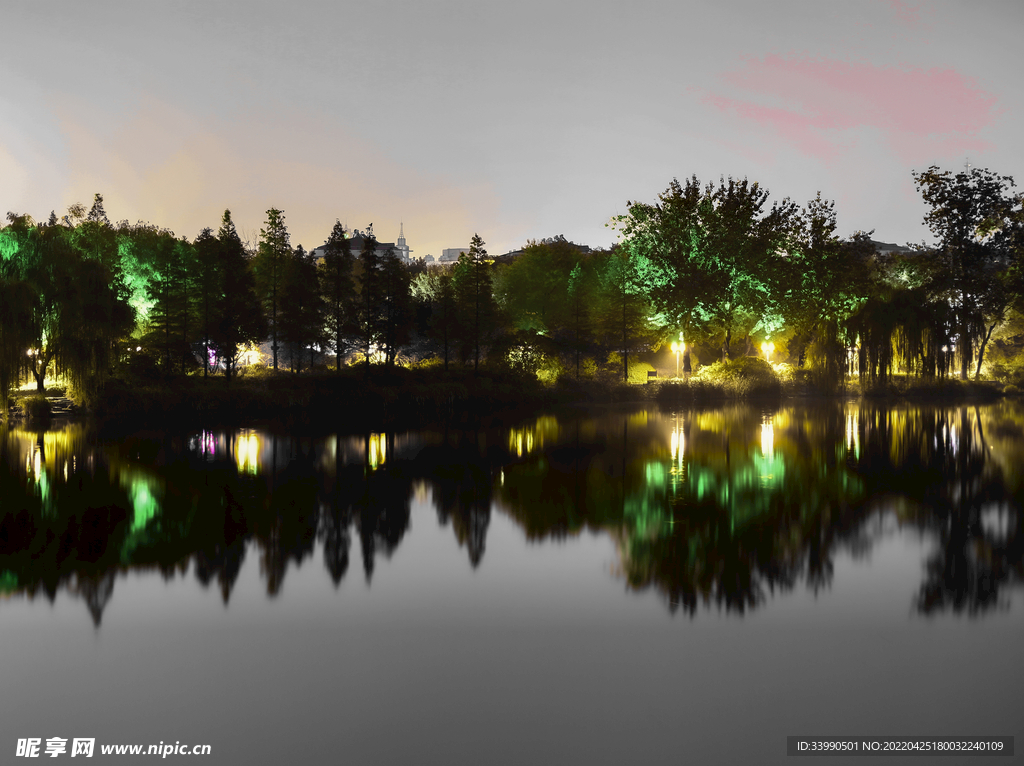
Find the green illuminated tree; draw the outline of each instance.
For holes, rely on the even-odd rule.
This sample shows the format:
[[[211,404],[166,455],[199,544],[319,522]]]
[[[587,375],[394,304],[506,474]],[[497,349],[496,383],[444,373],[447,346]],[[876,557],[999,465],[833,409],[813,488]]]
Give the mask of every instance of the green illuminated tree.
[[[651,319],[653,311],[635,261],[627,248],[618,247],[602,255],[601,286],[598,303],[598,315],[606,346],[620,350],[623,363],[623,381],[629,383],[629,351],[649,348],[656,341]]]
[[[160,349],[165,371],[170,372],[179,367],[184,374],[186,362],[192,357],[190,345],[191,339],[192,289],[194,285],[194,249],[187,241],[174,238],[167,232],[156,242],[155,253],[154,274],[148,286],[148,295],[153,304],[149,314],[145,343],[149,347]]]
[[[709,246],[709,229],[715,216],[714,189],[710,184],[703,189],[695,175],[683,184],[674,179],[655,205],[636,202],[628,202],[629,213],[615,220],[623,235],[622,245],[642,271],[643,281],[660,323],[671,336],[681,329],[689,342],[707,337],[719,312],[722,298],[730,293],[731,275],[726,263]]]

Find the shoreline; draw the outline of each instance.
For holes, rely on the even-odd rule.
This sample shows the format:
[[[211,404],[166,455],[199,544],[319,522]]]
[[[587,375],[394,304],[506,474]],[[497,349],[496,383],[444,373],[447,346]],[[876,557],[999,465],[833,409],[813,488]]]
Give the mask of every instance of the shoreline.
[[[835,392],[824,392],[806,383],[782,382],[743,389],[701,381],[679,382],[670,379],[643,384],[601,381],[570,381],[550,387],[520,376],[494,371],[464,372],[372,370],[369,376],[361,372],[262,375],[232,380],[196,377],[134,384],[111,379],[90,405],[51,415],[25,415],[25,402],[39,395],[32,391],[16,398],[18,406],[8,412],[8,422],[39,426],[70,418],[96,422],[102,430],[175,426],[246,425],[269,421],[302,428],[319,426],[356,432],[396,427],[461,426],[527,418],[545,412],[614,405],[654,405],[662,407],[710,407],[732,403],[775,403],[799,401],[861,401],[890,404],[982,404],[1020,396],[1004,393],[995,381],[896,379],[862,393],[858,384]],[[50,388],[48,399],[60,394]]]

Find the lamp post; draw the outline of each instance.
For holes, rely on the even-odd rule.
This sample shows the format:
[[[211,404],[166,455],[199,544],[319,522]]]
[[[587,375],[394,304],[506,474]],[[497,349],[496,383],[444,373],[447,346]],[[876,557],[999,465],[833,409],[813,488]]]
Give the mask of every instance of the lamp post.
[[[770,356],[774,349],[774,342],[766,341],[761,344],[761,348],[765,355],[766,360],[770,365]]]
[[[677,342],[673,341],[671,345],[671,351],[676,354],[677,366],[676,378],[678,379],[679,375],[679,366],[681,349],[681,345]]]

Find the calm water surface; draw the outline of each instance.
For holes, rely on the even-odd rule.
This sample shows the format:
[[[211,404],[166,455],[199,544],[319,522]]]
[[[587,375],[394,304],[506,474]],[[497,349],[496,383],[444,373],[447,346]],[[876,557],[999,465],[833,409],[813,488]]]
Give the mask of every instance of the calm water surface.
[[[211,744],[205,763],[786,763],[786,735],[1012,735],[1024,751],[1024,406],[1006,402],[982,407],[880,407],[855,403],[693,411],[611,410],[529,420],[497,428],[312,436],[268,428],[149,434],[104,441],[78,423],[39,432],[10,428],[0,434],[0,762],[11,762],[20,737],[95,737],[100,744]]]

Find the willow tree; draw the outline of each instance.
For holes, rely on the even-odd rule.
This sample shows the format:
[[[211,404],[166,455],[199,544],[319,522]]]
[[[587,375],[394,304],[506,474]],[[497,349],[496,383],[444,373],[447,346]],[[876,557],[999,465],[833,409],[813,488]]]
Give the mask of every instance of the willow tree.
[[[1000,176],[986,169],[972,168],[956,173],[931,166],[925,172],[913,172],[916,185],[929,209],[924,220],[939,243],[933,257],[944,266],[933,286],[934,292],[948,301],[955,313],[957,353],[961,379],[967,379],[971,363],[977,351],[979,373],[985,346],[994,328],[1002,318],[1009,302],[1004,276],[1012,258],[1009,238],[1004,234],[1014,227],[1022,197],[1009,192],[1015,186],[1011,176]]]
[[[780,307],[787,324],[806,344],[807,352],[819,384],[826,388],[841,387],[845,380],[847,349],[855,338],[847,337],[847,321],[863,304],[869,295],[871,267],[875,249],[868,234],[860,233],[848,240],[841,240],[835,233],[837,226],[834,202],[823,200],[819,192],[795,217],[790,249],[780,265],[782,289],[779,296]]]
[[[7,398],[10,392],[19,381],[25,364],[26,350],[33,341],[31,330],[33,297],[31,287],[22,280],[0,275],[0,402],[2,402],[2,418],[6,419],[8,413]]]

